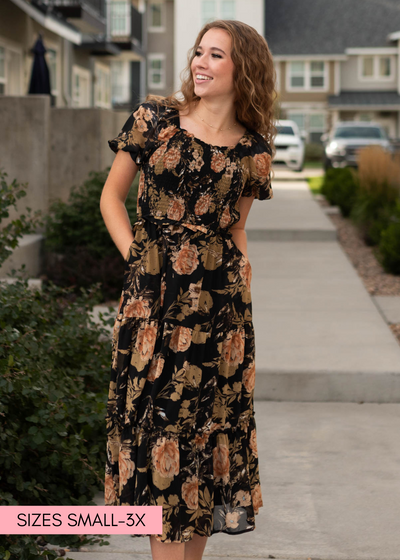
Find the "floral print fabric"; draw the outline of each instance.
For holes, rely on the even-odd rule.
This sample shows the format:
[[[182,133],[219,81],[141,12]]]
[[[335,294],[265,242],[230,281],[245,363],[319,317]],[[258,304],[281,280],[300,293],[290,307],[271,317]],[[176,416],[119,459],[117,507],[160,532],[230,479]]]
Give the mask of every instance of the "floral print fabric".
[[[144,102],[128,119],[117,137],[109,142],[111,149],[128,151],[141,170],[138,197],[138,218],[133,227],[134,239],[127,255],[122,294],[113,334],[112,364],[107,413],[107,454],[105,488],[105,505],[163,505],[163,533],[155,538],[162,542],[187,542],[196,533],[205,537],[222,531],[233,535],[255,529],[255,515],[262,505],[253,401],[255,380],[255,353],[250,284],[252,271],[249,261],[234,244],[229,228],[240,219],[238,202],[241,196],[253,196],[259,199],[272,199],[270,167],[272,151],[262,136],[247,130],[236,146],[217,147],[207,144],[180,127],[178,110]]]

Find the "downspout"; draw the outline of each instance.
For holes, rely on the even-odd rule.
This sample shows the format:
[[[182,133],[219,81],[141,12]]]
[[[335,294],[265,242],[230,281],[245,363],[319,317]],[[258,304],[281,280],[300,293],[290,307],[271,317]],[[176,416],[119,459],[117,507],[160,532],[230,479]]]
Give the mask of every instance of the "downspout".
[[[69,50],[69,41],[64,38],[63,41],[63,92],[62,90],[63,96],[63,100],[66,107],[70,107],[72,105],[70,92],[69,91],[69,80],[71,79]]]

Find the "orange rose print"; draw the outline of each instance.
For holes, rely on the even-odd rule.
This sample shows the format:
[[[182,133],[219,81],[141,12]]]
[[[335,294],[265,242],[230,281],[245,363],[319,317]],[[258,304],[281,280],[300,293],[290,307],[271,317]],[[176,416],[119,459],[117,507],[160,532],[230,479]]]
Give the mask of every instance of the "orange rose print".
[[[256,165],[257,174],[261,177],[267,177],[269,174],[271,167],[271,157],[270,155],[266,153],[261,153],[263,154],[257,154],[254,156],[254,160]]]
[[[151,382],[153,382],[161,375],[163,368],[165,360],[163,356],[153,356],[152,358],[147,376],[147,380]]]
[[[213,473],[216,481],[221,480],[224,484],[228,483],[229,479],[229,470],[230,466],[229,455],[229,450],[227,445],[219,443],[213,450]]]
[[[166,289],[166,283],[164,279],[161,281],[160,294],[160,305],[163,306],[164,301],[164,297]]]
[[[159,133],[158,138],[158,140],[165,141],[169,140],[172,136],[176,133],[177,129],[175,126],[170,126],[165,128]]]
[[[128,479],[132,477],[134,473],[135,468],[135,464],[130,458],[130,453],[128,449],[121,448],[119,455],[119,480],[120,488],[126,485]]]
[[[239,518],[240,516],[238,512],[227,512],[226,515],[225,519],[227,528],[236,529],[239,525]]]
[[[191,274],[199,266],[198,251],[196,244],[190,244],[188,240],[181,248],[181,249],[174,253],[171,258],[172,262],[173,269],[179,274]]]
[[[263,506],[262,496],[261,492],[261,488],[260,484],[256,484],[251,494],[252,494],[252,498],[254,513],[258,513],[259,508]]]
[[[176,326],[173,330],[169,344],[169,347],[175,352],[183,352],[187,350],[191,344],[192,330],[189,328],[181,326]]]
[[[205,444],[206,444],[209,438],[209,434],[205,433],[201,434],[203,435],[197,434],[196,435],[194,440],[196,447],[197,447],[201,450],[205,448]]]
[[[176,147],[172,147],[171,149],[166,152],[163,162],[166,169],[170,170],[175,168],[179,162],[181,158],[181,153],[180,149]]]
[[[142,361],[148,361],[151,357],[153,353],[156,340],[157,332],[156,326],[150,324],[146,324],[145,326],[140,328],[137,335],[136,344],[136,348],[139,352],[141,356]]]
[[[226,158],[223,154],[218,152],[218,153],[213,154],[211,162],[211,168],[214,172],[219,173],[224,169],[225,165]]]
[[[183,216],[185,212],[185,204],[183,199],[181,198],[177,198],[170,201],[167,211],[167,215],[169,219],[176,220],[180,220]]]
[[[212,195],[208,194],[200,197],[195,206],[194,211],[196,215],[201,215],[205,214],[208,210],[210,205],[211,200],[211,196]]]
[[[255,363],[254,361],[243,371],[243,375],[242,382],[247,392],[250,393],[254,390],[255,384]]]
[[[219,223],[220,227],[222,228],[226,228],[231,222],[231,216],[229,208],[229,206],[226,206],[220,218]]]
[[[148,130],[148,126],[146,121],[151,121],[152,117],[152,113],[149,109],[145,109],[142,105],[137,111],[132,114],[135,118],[137,129],[142,133],[147,131]]]
[[[182,484],[182,496],[188,508],[193,510],[198,508],[198,479],[194,474],[191,478],[187,479],[185,483]]]
[[[224,360],[227,364],[231,366],[235,366],[243,362],[244,356],[244,330],[238,331],[230,331],[227,336],[222,345],[222,356]]]
[[[168,478],[172,478],[179,474],[179,452],[178,441],[164,437],[160,437],[156,443],[152,450],[152,459],[155,470],[163,477]]]
[[[153,168],[164,155],[166,151],[167,147],[164,143],[155,151],[149,159],[149,163]]]
[[[131,318],[133,317],[146,318],[150,317],[151,311],[149,307],[149,302],[143,299],[143,296],[140,296],[138,299],[132,298],[126,302],[125,311],[125,317]]]
[[[239,272],[242,279],[247,288],[250,289],[251,284],[252,272],[251,266],[249,261],[243,256],[240,260],[240,265]]]
[[[250,438],[250,442],[249,444],[254,456],[257,458],[258,456],[258,450],[257,445],[256,432],[254,428],[251,432]]]

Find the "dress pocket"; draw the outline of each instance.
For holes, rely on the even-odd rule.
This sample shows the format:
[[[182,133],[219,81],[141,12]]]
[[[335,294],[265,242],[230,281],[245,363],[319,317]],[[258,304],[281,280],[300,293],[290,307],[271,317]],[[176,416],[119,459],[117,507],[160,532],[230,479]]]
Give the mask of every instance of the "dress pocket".
[[[244,255],[237,246],[232,239],[231,241],[233,249],[233,250],[238,258],[241,259],[245,260],[244,261],[250,268],[251,270],[251,264],[247,256]]]

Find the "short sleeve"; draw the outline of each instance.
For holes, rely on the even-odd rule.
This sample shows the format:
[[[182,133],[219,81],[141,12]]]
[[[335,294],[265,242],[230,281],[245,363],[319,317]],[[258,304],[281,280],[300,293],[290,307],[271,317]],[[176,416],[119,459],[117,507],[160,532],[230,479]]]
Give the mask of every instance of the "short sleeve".
[[[136,164],[141,167],[146,155],[154,141],[154,136],[156,127],[158,120],[158,107],[153,103],[143,103],[128,118],[117,137],[108,141],[109,146],[116,154],[119,149],[130,153],[131,157]]]
[[[268,143],[260,136],[261,141],[256,143],[252,151],[253,153],[248,157],[249,171],[246,183],[242,192],[242,196],[247,197],[254,197],[260,200],[265,200],[273,198],[273,193],[271,183],[271,156],[272,152]]]

